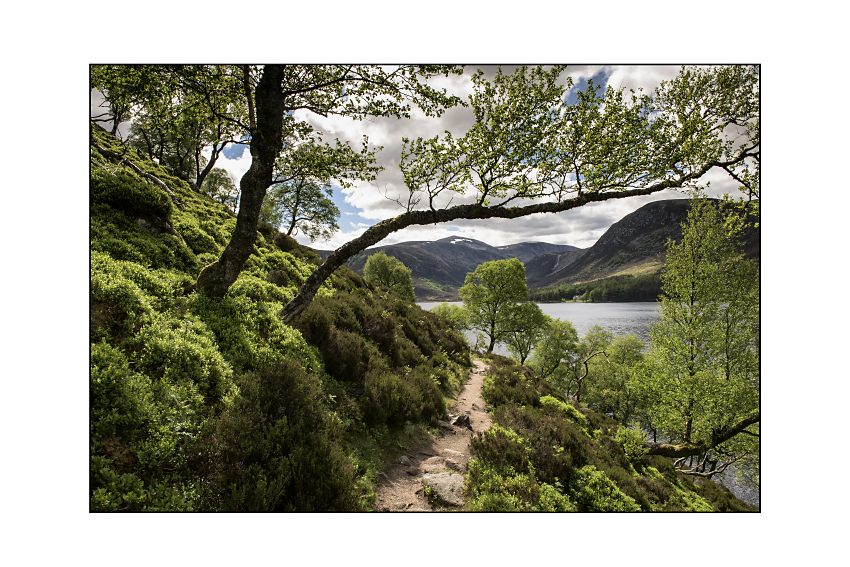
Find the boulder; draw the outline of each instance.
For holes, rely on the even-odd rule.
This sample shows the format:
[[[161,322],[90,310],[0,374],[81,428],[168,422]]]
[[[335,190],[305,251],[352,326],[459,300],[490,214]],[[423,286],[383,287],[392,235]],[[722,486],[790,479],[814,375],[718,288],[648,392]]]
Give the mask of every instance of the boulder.
[[[464,505],[463,495],[464,479],[463,475],[445,472],[430,474],[425,474],[422,479],[422,484],[430,489],[433,496],[440,502],[447,505],[460,507]]]

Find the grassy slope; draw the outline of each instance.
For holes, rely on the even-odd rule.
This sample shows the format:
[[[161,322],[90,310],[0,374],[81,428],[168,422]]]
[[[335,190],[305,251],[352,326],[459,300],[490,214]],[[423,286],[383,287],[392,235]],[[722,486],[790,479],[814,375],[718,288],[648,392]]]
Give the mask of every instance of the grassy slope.
[[[91,468],[91,510],[369,510],[374,504],[372,487],[384,462],[403,447],[418,440],[444,411],[444,399],[457,391],[469,365],[469,348],[441,319],[366,282],[348,269],[339,269],[292,328],[282,323],[276,315],[319,261],[318,255],[268,226],[260,227],[254,251],[239,278],[222,300],[191,290],[201,268],[218,257],[235,225],[235,215],[132,150],[127,155],[137,166],[163,180],[182,204],[182,211],[165,192],[125,167],[91,150],[91,257],[90,332],[91,352]],[[92,130],[98,145],[119,153],[124,151],[119,142],[98,128]]]
[[[468,509],[478,511],[578,511],[582,512],[623,511],[758,511],[753,507],[740,501],[724,487],[708,480],[696,480],[673,470],[672,459],[642,455],[634,438],[626,429],[618,434],[620,426],[614,419],[587,409],[560,395],[546,382],[538,379],[530,368],[517,365],[510,359],[494,355],[482,394],[494,419],[494,426],[482,435],[477,435],[472,441],[472,457],[467,475]]]

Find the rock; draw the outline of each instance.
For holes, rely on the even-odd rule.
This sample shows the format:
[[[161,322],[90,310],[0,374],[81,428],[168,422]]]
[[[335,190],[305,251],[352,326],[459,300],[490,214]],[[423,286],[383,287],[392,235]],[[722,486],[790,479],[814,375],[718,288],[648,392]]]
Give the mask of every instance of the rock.
[[[459,460],[464,457],[463,453],[450,449],[442,449],[442,454],[446,457],[453,458],[451,459]]]
[[[445,461],[445,467],[458,472],[463,472],[464,466],[460,463],[452,459],[447,458]]]
[[[452,425],[449,423],[441,420],[437,420],[438,424],[441,428],[449,430],[453,430]]]
[[[406,474],[410,475],[411,476],[416,476],[418,473],[418,469],[411,467],[406,470]]]
[[[433,474],[425,474],[422,479],[423,486],[430,488],[432,495],[440,502],[452,506],[463,506],[464,502],[463,498],[464,476],[456,473],[441,472]]]
[[[411,466],[411,462],[409,458],[406,456],[402,456],[398,459],[398,463],[404,466]]]
[[[453,425],[460,427],[465,427],[470,430],[472,429],[470,418],[468,415],[460,415],[453,421]]]
[[[443,457],[435,456],[424,461],[421,466],[421,470],[426,473],[432,473],[440,471],[443,471],[447,468]]]

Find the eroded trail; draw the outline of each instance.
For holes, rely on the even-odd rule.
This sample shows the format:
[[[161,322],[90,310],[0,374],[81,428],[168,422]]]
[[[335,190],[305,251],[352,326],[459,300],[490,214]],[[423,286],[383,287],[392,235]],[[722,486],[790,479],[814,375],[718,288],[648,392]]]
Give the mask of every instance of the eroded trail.
[[[473,432],[480,432],[490,428],[491,422],[481,395],[481,390],[488,365],[480,359],[474,359],[475,368],[471,372],[467,382],[449,413],[452,422],[458,424],[442,423],[440,436],[399,458],[398,462],[383,473],[376,489],[376,503],[378,511],[427,511],[449,509],[462,506],[463,473],[470,457],[470,442]],[[439,501],[435,506],[430,503],[423,489],[423,483],[428,485],[432,494],[432,500]],[[469,426],[463,425],[464,416],[469,417]]]

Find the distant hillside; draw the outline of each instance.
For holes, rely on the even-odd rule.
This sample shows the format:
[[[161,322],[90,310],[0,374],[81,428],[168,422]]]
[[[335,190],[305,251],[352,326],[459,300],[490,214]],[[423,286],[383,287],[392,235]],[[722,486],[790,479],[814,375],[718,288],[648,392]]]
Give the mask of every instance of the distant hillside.
[[[686,221],[689,199],[675,199],[651,202],[613,224],[594,245],[586,249],[540,242],[527,242],[497,247],[470,238],[449,237],[434,241],[415,241],[371,248],[350,259],[345,265],[362,276],[367,257],[380,251],[397,258],[410,268],[417,299],[421,301],[456,301],[460,299],[456,290],[463,285],[466,274],[484,262],[516,257],[525,264],[528,289],[550,289],[565,284],[573,284],[625,276],[647,276],[659,273],[664,263],[667,239],[680,240],[682,235],[681,225]],[[758,258],[760,253],[760,230],[755,228],[747,233],[743,245],[747,257]],[[332,251],[318,250],[319,255],[325,259]]]
[[[542,254],[572,252],[579,250],[573,246],[536,242],[528,242],[498,247],[491,246],[481,241],[462,237],[449,237],[434,241],[416,241],[376,247],[367,250],[350,259],[345,265],[362,276],[367,257],[380,251],[396,258],[410,268],[417,299],[421,301],[445,301],[460,300],[456,290],[462,286],[467,273],[473,271],[480,263],[516,257],[525,263]],[[332,251],[320,250],[319,255],[326,258]]]
[[[592,247],[579,252],[556,255],[549,254],[535,258],[526,265],[529,288],[549,288],[564,284],[570,284],[626,275],[637,276],[658,273],[664,264],[668,237],[680,241],[682,234],[681,225],[686,221],[689,204],[689,199],[674,199],[649,203],[613,224]],[[760,229],[753,229],[747,232],[743,245],[747,258],[758,258],[760,253]]]

